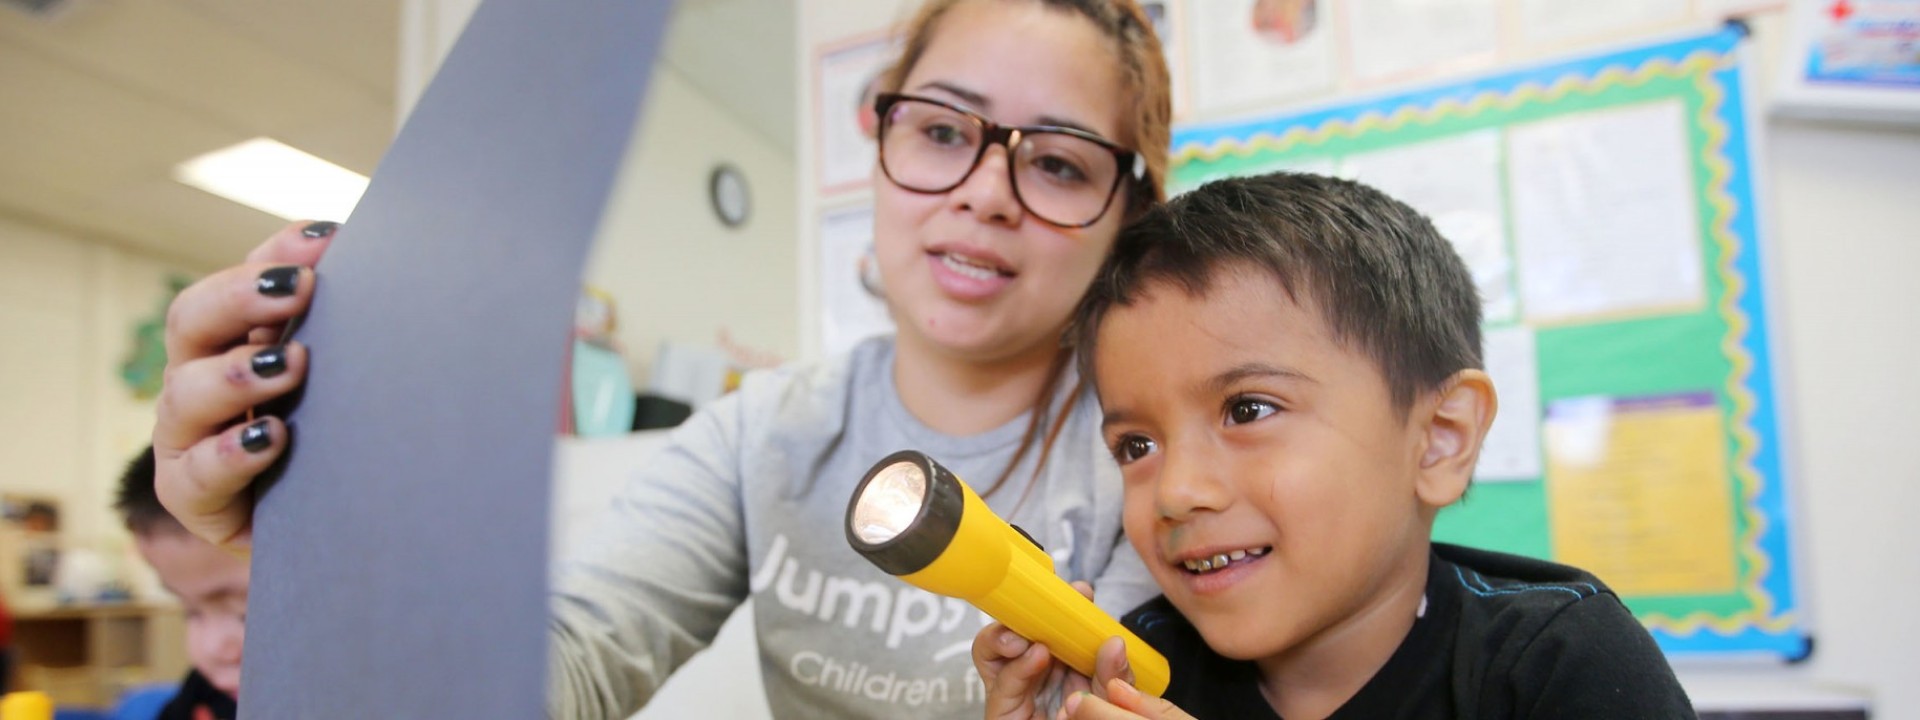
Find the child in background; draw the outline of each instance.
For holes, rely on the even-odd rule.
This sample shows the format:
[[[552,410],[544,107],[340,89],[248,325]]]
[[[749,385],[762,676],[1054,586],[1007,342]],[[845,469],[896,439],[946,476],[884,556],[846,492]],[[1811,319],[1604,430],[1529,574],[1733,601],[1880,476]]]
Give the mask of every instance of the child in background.
[[[1150,212],[1124,232],[1081,308],[1077,333],[1104,411],[1103,434],[1123,471],[1125,531],[1165,594],[1124,617],[1124,624],[1169,657],[1174,676],[1163,700],[1139,693],[1120,676],[1065,699],[1070,717],[1335,718],[1693,718],[1689,702],[1652,638],[1606,586],[1585,571],[1539,560],[1430,542],[1435,514],[1464,495],[1497,404],[1493,382],[1481,368],[1480,309],[1467,268],[1448,243],[1416,211],[1362,184],[1319,176],[1283,173],[1211,183]],[[977,635],[975,653],[993,708],[1028,708],[1051,668],[1045,652],[996,624]],[[1115,638],[1101,658],[1122,663]]]
[[[141,556],[152,566],[164,586],[180,600],[186,612],[188,655],[194,667],[156,720],[231,720],[236,714],[250,574],[249,562],[189,533],[165,510],[156,497],[153,453],[150,448],[141,452],[129,465],[120,481],[115,507],[120,512]]]
[[[5,601],[4,594],[0,592],[0,694],[4,694],[11,690],[12,656],[12,643],[11,639],[12,621]]]

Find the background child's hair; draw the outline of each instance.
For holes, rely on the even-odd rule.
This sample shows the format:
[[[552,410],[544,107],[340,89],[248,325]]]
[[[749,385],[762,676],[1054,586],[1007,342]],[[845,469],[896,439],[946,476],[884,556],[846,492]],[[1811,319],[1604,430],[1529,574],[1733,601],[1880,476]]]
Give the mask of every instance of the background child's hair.
[[[119,480],[114,507],[121,515],[128,530],[138,536],[148,536],[163,530],[184,530],[158,499],[155,487],[155,465],[153,451],[150,445],[131,460]]]
[[[1383,372],[1396,407],[1405,412],[1418,392],[1435,389],[1460,369],[1481,367],[1480,305],[1470,273],[1452,246],[1416,210],[1364,184],[1340,179],[1299,173],[1277,173],[1213,181],[1148,212],[1124,230],[1077,313],[1074,333],[1086,377],[1092,378],[1092,351],[1102,318],[1112,307],[1129,305],[1149,284],[1164,283],[1203,298],[1216,271],[1235,264],[1260,269],[1273,276],[1295,301],[1320,311],[1336,340],[1372,358]]]

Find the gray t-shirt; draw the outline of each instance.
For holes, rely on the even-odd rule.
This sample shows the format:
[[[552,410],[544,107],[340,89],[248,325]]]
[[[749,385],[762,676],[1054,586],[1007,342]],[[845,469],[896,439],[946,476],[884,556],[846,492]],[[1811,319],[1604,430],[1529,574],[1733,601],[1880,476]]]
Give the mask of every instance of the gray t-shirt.
[[[738,391],[705,408],[672,433],[668,446],[643,458],[580,554],[558,569],[553,611],[549,713],[560,718],[622,718],[642,706],[672,671],[708,644],[733,609],[751,594],[768,705],[777,717],[979,718],[984,691],[970,660],[971,640],[989,619],[966,603],[919,590],[877,569],[849,547],[842,527],[851,490],[874,462],[899,449],[921,449],[983,493],[1002,474],[1028,427],[1027,415],[976,436],[952,437],[928,428],[904,408],[894,388],[892,338],[866,341],[837,361],[750,374]],[[1121,478],[1099,436],[1099,410],[1089,391],[1070,397],[1070,376],[1054,400],[1071,411],[1036,485],[1032,479],[1039,448],[1030,449],[1005,485],[985,499],[998,514],[1027,531],[1053,556],[1060,576],[1094,583],[1099,604],[1115,617],[1159,593],[1120,529]]]

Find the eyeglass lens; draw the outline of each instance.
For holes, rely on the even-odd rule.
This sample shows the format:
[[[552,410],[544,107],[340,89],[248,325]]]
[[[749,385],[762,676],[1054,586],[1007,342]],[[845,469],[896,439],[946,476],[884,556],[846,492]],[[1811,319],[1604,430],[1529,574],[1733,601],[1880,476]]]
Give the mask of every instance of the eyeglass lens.
[[[1028,211],[1053,224],[1076,226],[1090,223],[1102,215],[1114,191],[1120,169],[1112,149],[1067,132],[1021,132],[1011,160],[1014,192]],[[945,192],[964,182],[981,158],[987,130],[972,116],[938,104],[903,97],[889,110],[881,140],[883,166],[893,182],[917,192]]]

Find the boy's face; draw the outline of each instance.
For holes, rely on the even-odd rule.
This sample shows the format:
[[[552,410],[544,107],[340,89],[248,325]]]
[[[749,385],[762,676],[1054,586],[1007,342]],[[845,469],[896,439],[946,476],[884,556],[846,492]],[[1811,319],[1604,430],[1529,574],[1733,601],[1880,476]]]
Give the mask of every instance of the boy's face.
[[[154,569],[163,585],[180,599],[186,612],[188,655],[195,668],[217,689],[238,697],[245,621],[251,568],[246,561],[178,528],[162,528],[136,535],[136,545],[141,554]]]
[[[1409,581],[1423,587],[1431,519],[1415,489],[1426,447],[1422,428],[1396,407],[1375,361],[1335,341],[1317,309],[1297,303],[1264,271],[1233,267],[1215,271],[1205,298],[1190,297],[1174,284],[1152,283],[1132,306],[1113,306],[1100,326],[1093,360],[1105,418],[1104,437],[1123,467],[1125,531],[1169,598],[1222,656],[1248,660],[1275,656],[1318,638],[1337,638],[1391,598],[1405,596]]]

